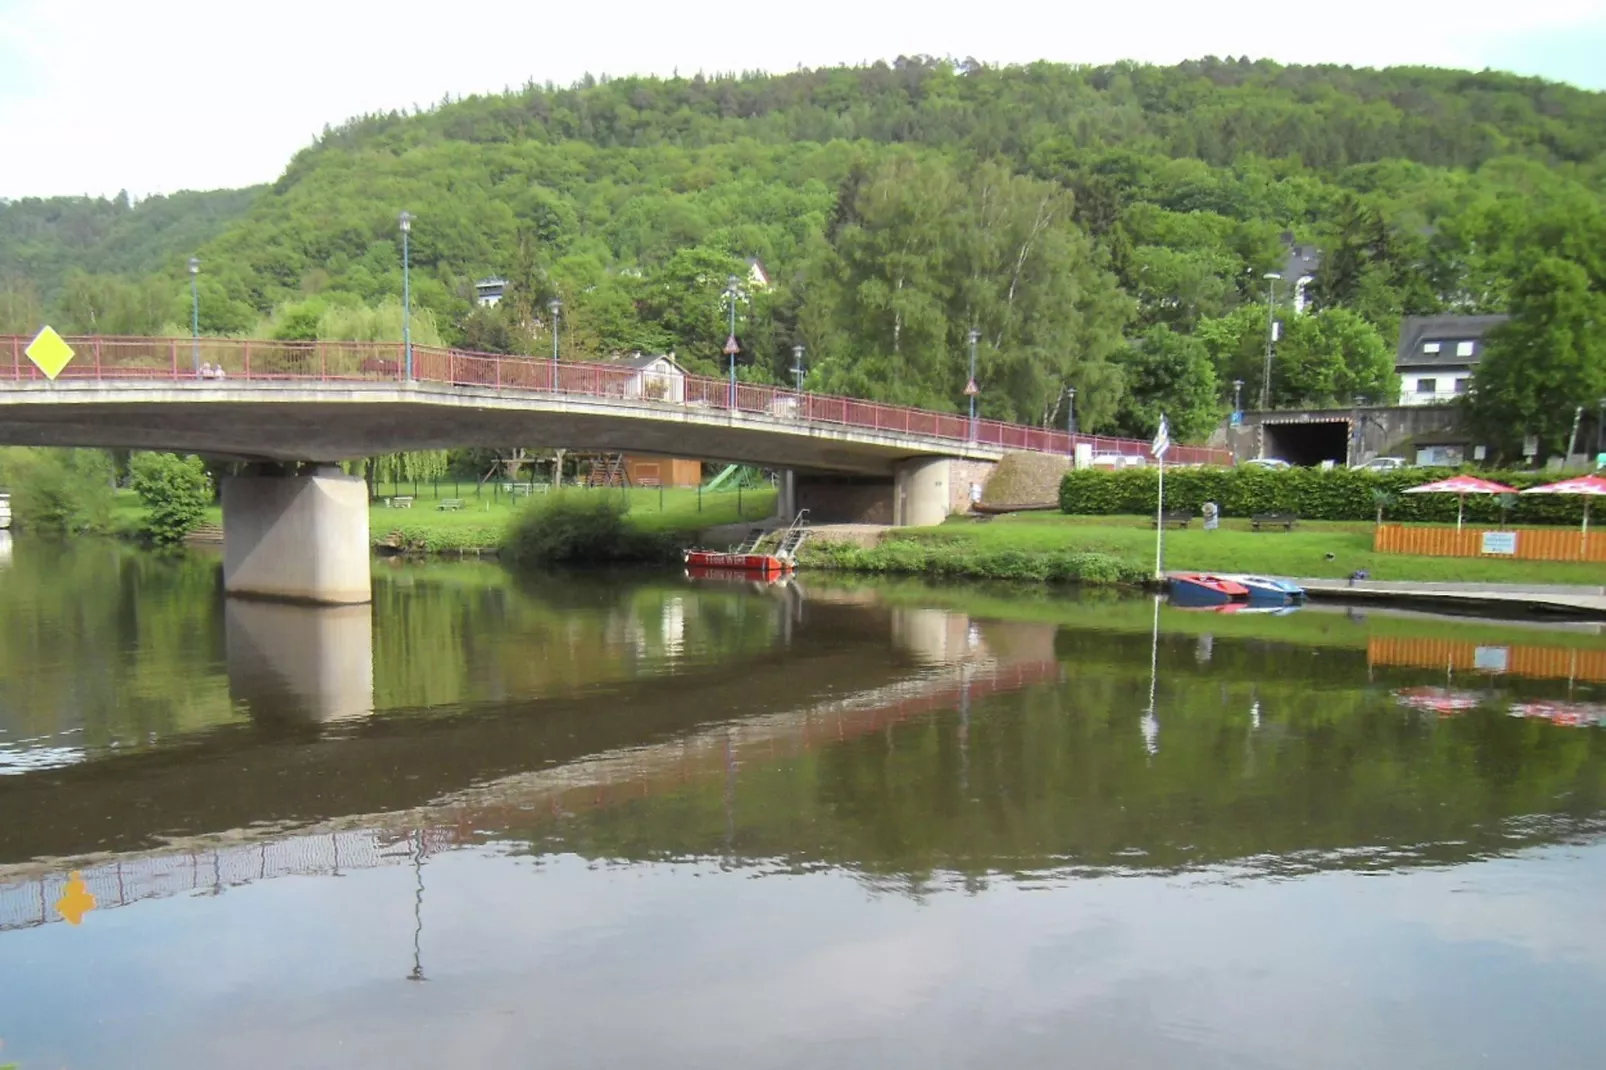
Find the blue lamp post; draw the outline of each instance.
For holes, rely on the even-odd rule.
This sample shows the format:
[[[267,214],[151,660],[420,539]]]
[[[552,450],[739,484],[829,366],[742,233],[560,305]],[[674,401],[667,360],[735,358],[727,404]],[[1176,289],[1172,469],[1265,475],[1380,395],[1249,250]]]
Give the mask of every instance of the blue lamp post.
[[[404,334],[405,376],[408,381],[412,381],[414,377],[414,359],[410,331],[410,274],[409,239],[412,217],[408,211],[402,211],[399,216],[399,222],[403,243],[404,315]]]
[[[193,369],[197,378],[200,376],[199,336],[198,319],[198,274],[201,261],[196,257],[191,257],[188,262],[192,294],[192,355]]]
[[[737,407],[737,390],[735,366],[736,356],[741,351],[734,334],[737,301],[739,294],[739,279],[733,275],[728,277],[726,293],[729,304],[729,334],[724,350],[729,359],[729,407],[733,412]]]
[[[552,318],[553,338],[553,346],[550,389],[555,392],[557,388],[557,369],[559,357],[559,320],[561,309],[561,301],[555,298],[548,303],[548,308]]]
[[[1067,387],[1067,430],[1068,434],[1074,436],[1077,430],[1074,403],[1077,390],[1073,387]]]
[[[802,394],[805,371],[803,363],[805,348],[801,343],[793,346],[794,364],[792,370],[796,379],[796,390]]]
[[[969,400],[969,438],[974,442],[977,437],[977,398],[979,391],[976,381],[977,347],[981,332],[976,328],[971,328],[968,335],[970,363],[969,378],[964,392]]]

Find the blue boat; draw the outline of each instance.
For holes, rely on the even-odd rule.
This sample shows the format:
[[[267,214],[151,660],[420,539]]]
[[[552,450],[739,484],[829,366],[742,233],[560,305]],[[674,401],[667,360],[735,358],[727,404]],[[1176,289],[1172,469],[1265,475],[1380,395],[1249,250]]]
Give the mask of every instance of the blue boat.
[[[1255,574],[1222,574],[1220,578],[1236,582],[1248,590],[1248,601],[1251,606],[1282,606],[1302,604],[1306,598],[1306,591],[1297,584],[1286,579]]]

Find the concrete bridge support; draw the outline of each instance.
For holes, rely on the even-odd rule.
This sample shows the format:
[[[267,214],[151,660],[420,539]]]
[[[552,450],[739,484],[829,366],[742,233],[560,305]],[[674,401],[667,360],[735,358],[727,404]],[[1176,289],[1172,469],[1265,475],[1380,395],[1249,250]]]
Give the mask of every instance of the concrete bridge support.
[[[898,466],[894,478],[894,511],[893,522],[895,526],[930,526],[940,524],[946,519],[952,509],[951,464],[947,458],[921,458],[904,462]]]
[[[365,604],[371,600],[369,517],[366,485],[360,478],[348,476],[331,467],[314,469],[308,474],[253,474],[223,479],[222,496],[225,538],[223,583],[228,594],[328,605]]]

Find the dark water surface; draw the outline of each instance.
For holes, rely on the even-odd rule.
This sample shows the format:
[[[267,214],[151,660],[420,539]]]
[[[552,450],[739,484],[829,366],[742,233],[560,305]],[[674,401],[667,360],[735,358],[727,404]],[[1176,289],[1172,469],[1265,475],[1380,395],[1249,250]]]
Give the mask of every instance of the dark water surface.
[[[1606,977],[1606,728],[1606,637],[1588,630],[1309,610],[1281,618],[1159,610],[1150,602],[896,584],[865,588],[813,576],[769,589],[656,575],[510,580],[489,564],[381,567],[374,606],[337,612],[223,601],[213,559],[159,559],[101,543],[62,549],[19,539],[0,560],[0,1063],[36,1068],[609,1066],[704,1067],[1597,1067]]]

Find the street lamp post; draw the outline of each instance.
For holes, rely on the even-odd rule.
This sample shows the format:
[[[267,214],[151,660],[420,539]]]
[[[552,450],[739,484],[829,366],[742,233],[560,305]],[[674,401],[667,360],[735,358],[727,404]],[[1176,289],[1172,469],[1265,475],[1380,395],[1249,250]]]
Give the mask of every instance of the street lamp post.
[[[1273,347],[1276,331],[1275,308],[1275,282],[1281,278],[1280,272],[1268,272],[1263,277],[1268,283],[1268,326],[1260,404],[1262,411],[1270,408],[1270,384],[1273,354]]]
[[[1073,387],[1067,387],[1067,434],[1074,436],[1076,433],[1076,421],[1074,403],[1077,390]]]
[[[803,383],[805,372],[803,361],[805,347],[801,344],[793,345],[794,365],[792,370],[796,379],[796,388],[800,395],[803,391]]]
[[[1597,421],[1597,462],[1602,456],[1606,456],[1606,396],[1598,400]]]
[[[199,334],[198,321],[198,276],[200,261],[197,257],[191,257],[188,262],[188,268],[190,276],[192,296],[192,355],[193,369],[197,378],[200,376]]]
[[[977,346],[980,336],[979,329],[972,327],[968,333],[970,366],[969,377],[965,391],[969,401],[969,438],[973,443],[977,438],[977,397],[980,392],[976,382]]]
[[[728,277],[726,292],[729,304],[729,334],[724,350],[729,360],[729,391],[728,408],[734,412],[737,407],[737,391],[735,365],[740,348],[736,340],[734,331],[735,327],[736,305],[739,293],[739,280],[733,275]]]
[[[555,298],[548,303],[548,309],[552,318],[553,342],[552,362],[550,377],[550,389],[555,393],[557,389],[558,366],[559,356],[559,340],[561,301]]]
[[[410,273],[409,240],[412,217],[408,211],[402,211],[399,215],[399,224],[402,236],[403,248],[404,304],[404,339],[405,375],[408,382],[414,379],[414,357],[410,331]]]
[[[1241,412],[1241,392],[1244,385],[1244,380],[1240,379],[1234,379],[1232,383],[1234,391],[1234,399],[1233,410],[1235,414]]]

